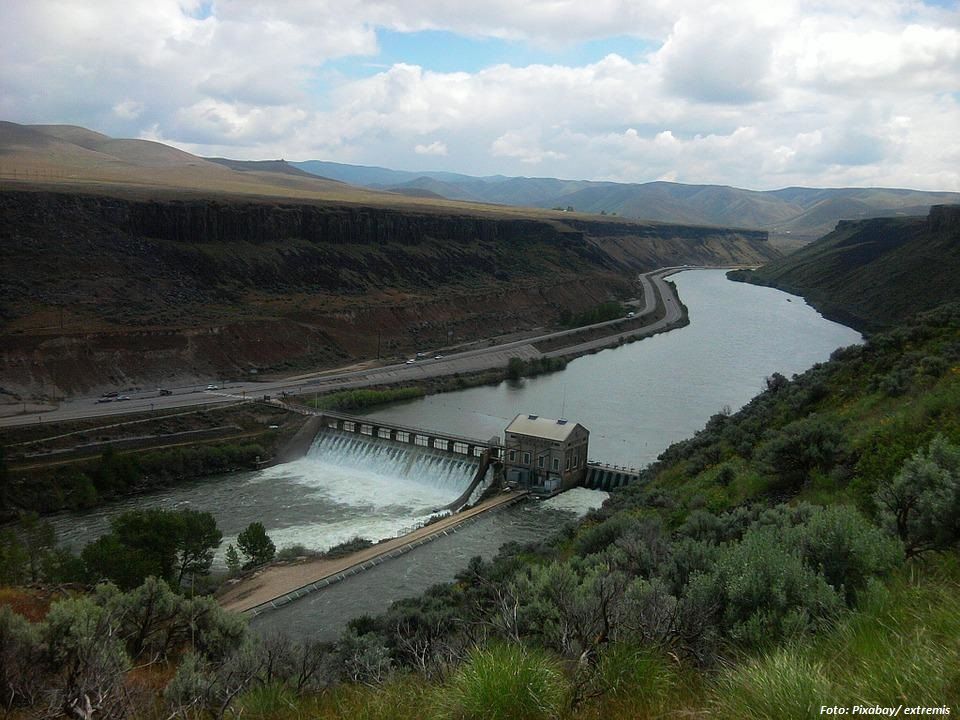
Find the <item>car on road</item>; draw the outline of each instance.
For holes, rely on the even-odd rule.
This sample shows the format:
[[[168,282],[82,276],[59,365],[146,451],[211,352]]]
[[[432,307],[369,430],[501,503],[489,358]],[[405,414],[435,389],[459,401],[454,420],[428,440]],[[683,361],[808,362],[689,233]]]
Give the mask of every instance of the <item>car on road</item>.
[[[112,391],[110,392],[105,393],[100,397],[107,398],[115,398],[119,395],[117,391]]]
[[[107,397],[105,396],[96,400],[95,402],[99,404],[100,403],[106,403],[113,402],[115,398],[111,397]]]
[[[120,401],[128,401],[132,399],[129,396],[123,395],[119,396],[115,399],[119,402]]]
[[[206,388],[207,391],[215,391],[221,389],[215,384],[208,384]]]
[[[417,359],[411,358],[407,360],[406,359],[405,364],[411,365],[409,364],[415,364]]]
[[[168,389],[163,388],[159,388],[157,393],[161,396],[168,396],[172,395],[172,391]]]
[[[442,354],[438,354],[434,356],[435,357],[433,358],[438,360],[443,358],[444,357]]]

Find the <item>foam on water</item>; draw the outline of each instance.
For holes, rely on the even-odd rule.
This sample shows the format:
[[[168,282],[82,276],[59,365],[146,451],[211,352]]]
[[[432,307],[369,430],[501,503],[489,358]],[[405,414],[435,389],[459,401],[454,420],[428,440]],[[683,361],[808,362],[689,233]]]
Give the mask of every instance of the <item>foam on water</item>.
[[[594,490],[580,487],[576,487],[542,501],[542,506],[550,509],[575,513],[578,517],[593,509],[599,508],[605,500],[609,497],[609,493],[599,490]]]

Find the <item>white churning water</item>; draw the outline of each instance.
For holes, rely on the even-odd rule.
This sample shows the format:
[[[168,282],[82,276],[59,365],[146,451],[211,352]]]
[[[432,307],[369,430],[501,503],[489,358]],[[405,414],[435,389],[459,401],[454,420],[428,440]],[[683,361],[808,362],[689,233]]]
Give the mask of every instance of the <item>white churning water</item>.
[[[474,477],[479,464],[477,460],[436,451],[413,445],[407,445],[367,438],[361,435],[330,432],[323,432],[318,436],[307,455],[308,459],[321,460],[330,464],[410,481],[428,484],[438,489],[462,492]]]

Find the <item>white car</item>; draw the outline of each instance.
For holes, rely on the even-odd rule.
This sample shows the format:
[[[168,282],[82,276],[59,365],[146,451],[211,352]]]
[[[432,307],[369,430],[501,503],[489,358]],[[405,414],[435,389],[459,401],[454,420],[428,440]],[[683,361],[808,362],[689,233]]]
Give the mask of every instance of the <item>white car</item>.
[[[220,390],[218,386],[214,384],[209,384],[206,388],[207,391],[213,391]]]
[[[417,363],[416,362],[416,360],[412,358],[407,360],[406,360],[405,364],[409,364],[408,365]]]

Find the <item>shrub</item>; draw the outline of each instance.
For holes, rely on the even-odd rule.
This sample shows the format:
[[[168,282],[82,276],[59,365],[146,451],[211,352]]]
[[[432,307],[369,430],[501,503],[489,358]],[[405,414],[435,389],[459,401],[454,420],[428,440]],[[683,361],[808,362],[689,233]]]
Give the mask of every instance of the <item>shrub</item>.
[[[17,706],[34,704],[39,698],[44,688],[41,674],[37,672],[41,664],[43,655],[38,628],[6,606],[0,606],[0,706],[8,711]]]
[[[804,524],[788,529],[785,534],[785,542],[792,547],[798,548],[801,555],[811,569],[820,573],[831,587],[842,594],[848,604],[852,604],[857,593],[865,589],[871,578],[889,574],[903,559],[902,545],[886,535],[854,509],[846,506],[833,506],[817,510]]]
[[[833,616],[842,606],[840,597],[823,578],[805,564],[797,551],[786,548],[779,529],[769,527],[750,530],[740,542],[723,548],[711,572],[695,576],[689,586],[688,594],[716,605],[716,616],[722,630],[735,640],[747,646],[758,647],[818,627]]]
[[[926,451],[920,450],[905,462],[900,471],[892,478],[881,481],[873,497],[879,508],[882,522],[904,542],[907,556],[911,557],[930,551],[942,551],[956,546],[960,539],[960,448],[946,441],[942,436],[938,436],[930,444]]]
[[[485,720],[535,720],[559,717],[567,702],[569,688],[557,663],[544,653],[518,644],[497,644],[484,648],[474,649],[452,679],[447,699],[450,715],[455,718]]]
[[[817,416],[812,416],[788,424],[770,441],[765,445],[760,459],[775,478],[774,489],[785,490],[791,492],[796,491],[810,479],[811,473],[815,470],[827,471],[838,461],[843,449],[843,438],[838,426]]]

